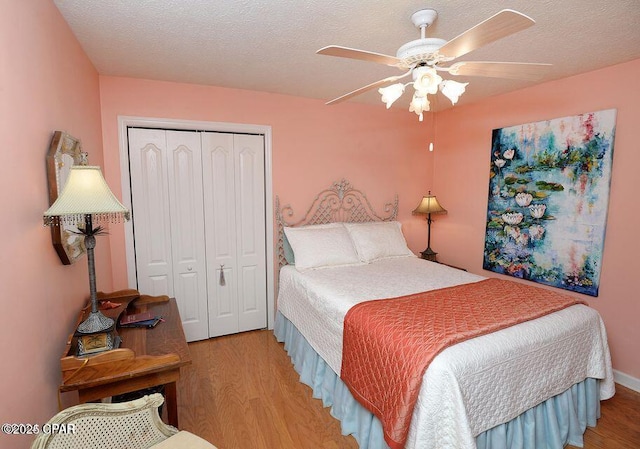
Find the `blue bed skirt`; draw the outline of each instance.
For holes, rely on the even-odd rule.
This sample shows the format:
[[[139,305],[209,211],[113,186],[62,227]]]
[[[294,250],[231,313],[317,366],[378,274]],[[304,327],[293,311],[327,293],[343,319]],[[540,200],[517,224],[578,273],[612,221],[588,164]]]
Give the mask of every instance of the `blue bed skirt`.
[[[586,380],[574,385],[562,393],[528,410],[514,419],[484,432],[476,437],[477,449],[561,449],[568,444],[583,448],[583,435],[587,426],[595,426],[600,414],[600,407],[598,381],[588,377]],[[341,380],[315,351],[292,323],[277,311],[274,333],[279,342],[283,342],[301,381],[312,388],[314,397],[322,400],[325,407],[331,407],[330,414],[340,421],[343,435],[353,435],[358,442],[361,449],[389,449],[384,440],[380,421],[353,398],[345,384]]]

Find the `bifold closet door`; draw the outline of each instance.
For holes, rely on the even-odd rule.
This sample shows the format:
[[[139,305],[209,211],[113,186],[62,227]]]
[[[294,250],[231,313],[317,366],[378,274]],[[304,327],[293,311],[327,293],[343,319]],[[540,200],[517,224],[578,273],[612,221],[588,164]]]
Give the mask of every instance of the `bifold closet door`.
[[[206,252],[207,256],[207,278],[209,305],[209,332],[212,337],[266,327],[266,283],[264,141],[264,136],[205,132],[202,136]]]
[[[129,152],[131,179],[133,218],[138,289],[143,294],[175,296],[179,308],[187,340],[192,341],[209,338],[208,321],[204,231],[203,195],[200,134],[196,132],[129,128]]]

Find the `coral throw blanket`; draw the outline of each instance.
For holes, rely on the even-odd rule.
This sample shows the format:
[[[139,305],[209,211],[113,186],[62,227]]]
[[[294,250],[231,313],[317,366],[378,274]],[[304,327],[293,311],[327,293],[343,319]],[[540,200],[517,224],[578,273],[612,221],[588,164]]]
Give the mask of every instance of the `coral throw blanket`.
[[[341,377],[357,400],[381,420],[386,443],[393,449],[404,448],[414,407],[425,370],[436,355],[447,347],[459,342],[536,318],[584,301],[549,290],[497,279],[488,279],[482,281],[390,299],[363,302],[352,307],[345,316]]]

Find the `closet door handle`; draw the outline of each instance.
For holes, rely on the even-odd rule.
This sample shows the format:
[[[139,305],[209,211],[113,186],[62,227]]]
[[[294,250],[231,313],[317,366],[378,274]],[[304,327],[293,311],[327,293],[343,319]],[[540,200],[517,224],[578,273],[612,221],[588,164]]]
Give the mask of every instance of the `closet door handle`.
[[[221,286],[225,286],[226,284],[226,282],[224,274],[224,264],[221,264],[220,266],[220,270],[219,285]]]
[[[187,269],[188,271],[192,271],[193,269],[193,267],[192,266],[188,266]]]

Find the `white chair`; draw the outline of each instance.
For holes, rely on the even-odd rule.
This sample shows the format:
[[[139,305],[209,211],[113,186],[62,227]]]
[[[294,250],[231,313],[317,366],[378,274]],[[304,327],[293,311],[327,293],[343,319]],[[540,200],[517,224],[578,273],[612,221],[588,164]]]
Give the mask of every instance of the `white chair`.
[[[217,449],[212,444],[186,431],[180,431],[162,422],[158,413],[158,408],[164,401],[162,395],[157,393],[129,402],[113,404],[99,403],[88,403],[70,407],[58,413],[42,428],[41,432],[33,443],[31,449],[157,449]]]

